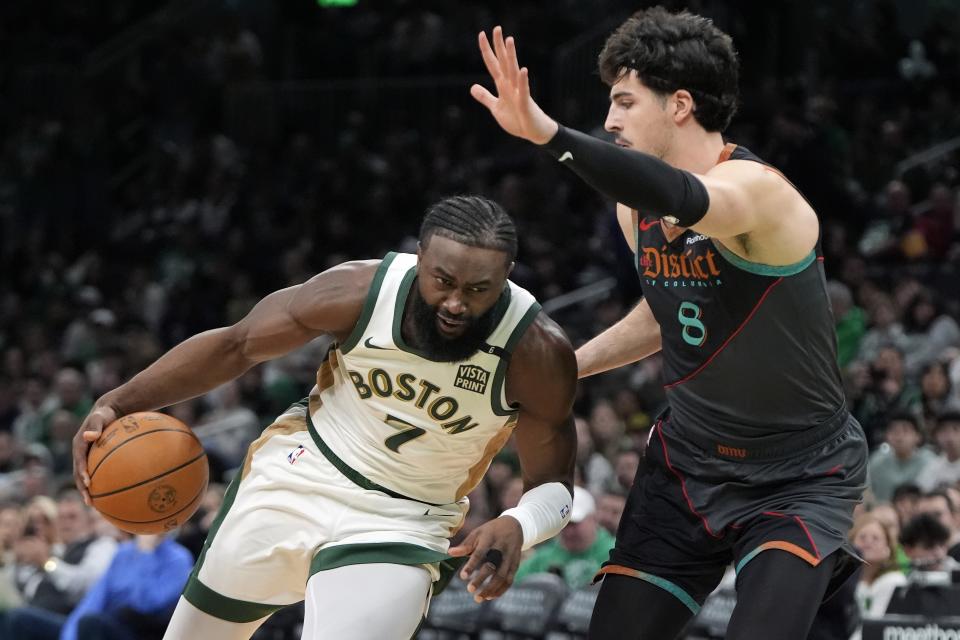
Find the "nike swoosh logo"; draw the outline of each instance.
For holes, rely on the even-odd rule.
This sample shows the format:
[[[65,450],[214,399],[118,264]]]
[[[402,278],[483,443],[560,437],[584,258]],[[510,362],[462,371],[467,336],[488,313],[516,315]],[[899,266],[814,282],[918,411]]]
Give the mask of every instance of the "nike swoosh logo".
[[[568,160],[572,160],[573,159],[573,155],[570,151],[565,151],[559,158],[559,162],[564,162]]]
[[[455,517],[456,515],[457,514],[443,513],[430,513],[430,512],[429,508],[424,512],[423,516],[436,516]]]
[[[378,346],[371,343],[371,338],[367,338],[364,342],[364,346],[371,349],[378,350],[395,350],[387,347]]]
[[[659,223],[659,219],[655,219],[651,221],[646,220],[648,219],[638,220],[638,226],[641,231],[646,231],[655,225]]]

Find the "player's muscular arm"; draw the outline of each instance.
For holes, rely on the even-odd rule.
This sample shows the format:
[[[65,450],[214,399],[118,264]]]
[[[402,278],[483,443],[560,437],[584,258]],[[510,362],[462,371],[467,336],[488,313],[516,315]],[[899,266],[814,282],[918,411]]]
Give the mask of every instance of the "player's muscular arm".
[[[560,482],[572,490],[576,443],[576,437],[572,414],[572,407],[576,390],[576,360],[572,347],[563,331],[542,312],[515,349],[507,375],[507,395],[509,401],[520,405],[519,420],[514,434],[522,471],[525,491],[546,482]]]
[[[643,299],[622,319],[579,348],[576,353],[578,368],[578,376],[582,378],[638,361],[661,350],[661,339],[660,326],[655,319],[647,301]]]
[[[461,577],[468,581],[468,589],[478,601],[498,597],[510,586],[520,561],[521,550],[555,534],[567,520],[571,501],[576,449],[576,433],[571,412],[576,386],[576,365],[572,346],[559,328],[542,313],[517,345],[512,356],[506,383],[508,401],[520,405],[518,422],[514,432],[524,481],[524,494],[518,507],[476,529],[458,546],[450,549],[451,556],[471,555],[461,571]],[[498,567],[485,559],[492,548],[503,555]]]
[[[205,393],[237,377],[258,363],[284,354],[327,332],[340,339],[348,335],[359,317],[366,294],[379,261],[344,263],[319,275],[303,284],[272,293],[259,302],[247,316],[233,326],[210,330],[194,336],[173,348],[128,382],[101,397],[78,430],[73,440],[74,475],[77,486],[89,505],[86,457],[90,444],[96,441],[105,426],[122,415],[164,407]]]
[[[305,283],[274,292],[261,300],[246,316],[233,326],[214,329],[195,335],[172,349],[127,383],[105,395],[97,404],[111,406],[119,415],[164,407],[205,393],[239,376],[258,363],[281,356],[326,333],[342,337],[349,333],[358,318],[377,262],[344,263],[318,275]]]
[[[801,259],[811,251],[818,237],[819,226],[815,213],[794,188],[778,173],[757,162],[737,160],[720,163],[702,176],[673,167],[651,155],[605,142],[562,127],[546,148],[594,188],[630,209],[638,209],[649,215],[676,218],[678,224],[708,236],[720,239],[750,236],[749,245],[760,249],[760,254],[741,257],[774,265],[791,264]]]

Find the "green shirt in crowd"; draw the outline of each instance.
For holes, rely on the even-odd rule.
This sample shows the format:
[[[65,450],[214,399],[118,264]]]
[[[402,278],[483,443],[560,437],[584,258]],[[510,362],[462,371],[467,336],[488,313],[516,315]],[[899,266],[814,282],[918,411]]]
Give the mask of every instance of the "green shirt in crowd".
[[[559,573],[571,589],[577,589],[588,585],[603,562],[608,560],[610,551],[615,543],[614,537],[603,528],[598,527],[596,538],[591,546],[581,553],[572,553],[563,547],[558,536],[536,549],[531,557],[521,563],[515,576],[515,582],[520,583],[528,576],[539,573],[552,572]]]

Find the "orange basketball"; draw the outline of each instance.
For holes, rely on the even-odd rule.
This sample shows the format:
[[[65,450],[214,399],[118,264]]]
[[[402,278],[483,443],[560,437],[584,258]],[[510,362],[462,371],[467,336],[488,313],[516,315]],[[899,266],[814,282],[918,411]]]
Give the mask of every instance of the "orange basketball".
[[[106,519],[124,531],[137,534],[153,534],[169,531],[185,523],[196,510],[206,490],[209,475],[206,455],[200,442],[187,426],[175,418],[161,413],[141,412],[124,416],[108,425],[89,451],[87,461],[90,484],[88,488],[93,505]]]

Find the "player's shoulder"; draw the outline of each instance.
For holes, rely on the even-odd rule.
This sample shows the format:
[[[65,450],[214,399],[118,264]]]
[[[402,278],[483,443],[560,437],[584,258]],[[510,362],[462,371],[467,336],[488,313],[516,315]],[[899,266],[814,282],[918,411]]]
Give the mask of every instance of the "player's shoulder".
[[[567,416],[575,395],[577,380],[577,361],[572,344],[562,329],[544,312],[540,310],[517,344],[512,354],[507,374],[506,389],[508,400],[519,405],[521,409],[553,417],[559,420]]]
[[[717,177],[722,177],[742,179],[764,179],[782,175],[772,166],[754,159],[746,158],[731,158],[731,159],[718,163],[708,171],[706,175]]]
[[[773,227],[780,228],[787,222],[793,220],[816,227],[817,219],[814,210],[800,190],[777,168],[748,151],[741,155],[733,153],[728,160],[718,163],[706,175],[718,186],[723,185],[732,193],[739,194],[739,202],[744,206],[749,207],[762,214]],[[788,234],[793,234],[796,229],[787,229]]]
[[[731,152],[723,154],[725,158],[708,171],[706,175],[717,178],[723,178],[736,182],[766,189],[782,189],[786,191],[796,192],[796,188],[792,184],[780,170],[745,147],[735,146]]]
[[[321,282],[325,284],[336,283],[343,293],[365,296],[380,273],[388,266],[387,259],[367,259],[348,261],[338,264],[314,276],[310,281],[317,283]]]
[[[385,259],[365,259],[363,260],[354,260],[343,262],[334,266],[327,270],[327,272],[335,272],[360,279],[366,277],[371,279],[378,269],[385,264]]]
[[[385,261],[377,259],[349,261],[338,264],[314,276],[299,287],[287,309],[302,325],[309,327],[320,327],[341,340],[351,333],[358,322]]]
[[[575,380],[577,365],[573,347],[564,330],[541,309],[521,337],[514,349],[511,359],[511,368],[522,369],[526,375],[543,375],[549,377],[562,377],[572,374]]]

